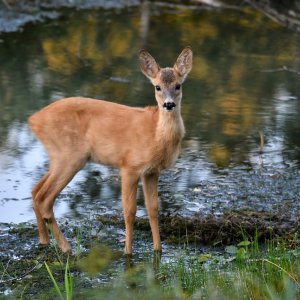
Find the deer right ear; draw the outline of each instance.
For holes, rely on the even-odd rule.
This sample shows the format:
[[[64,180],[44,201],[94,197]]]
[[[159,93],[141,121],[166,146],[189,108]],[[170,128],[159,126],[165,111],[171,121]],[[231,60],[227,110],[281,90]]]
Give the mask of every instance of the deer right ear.
[[[160,69],[159,65],[158,65],[153,57],[145,50],[141,50],[139,54],[139,60],[141,71],[142,71],[144,75],[151,79],[154,79],[157,75]]]

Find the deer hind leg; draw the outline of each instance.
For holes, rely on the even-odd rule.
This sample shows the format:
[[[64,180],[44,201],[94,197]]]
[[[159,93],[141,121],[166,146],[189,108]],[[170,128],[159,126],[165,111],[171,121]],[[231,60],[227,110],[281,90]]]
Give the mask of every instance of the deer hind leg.
[[[61,159],[54,163],[52,161],[48,174],[46,174],[33,190],[34,202],[34,208],[37,218],[39,229],[40,243],[49,243],[49,239],[46,225],[53,233],[59,247],[63,252],[67,252],[71,250],[71,246],[67,241],[60,230],[56,221],[53,211],[53,207],[56,197],[61,191],[71,180],[77,172],[85,164],[85,160],[80,159],[70,162],[70,156],[66,160]]]
[[[40,244],[45,245],[50,244],[50,241],[47,228],[45,223],[40,212],[38,205],[37,206],[36,196],[39,191],[49,176],[49,171],[48,173],[44,175],[42,179],[38,182],[32,191],[33,207],[36,216],[38,227],[39,236]]]
[[[145,200],[145,203],[147,208],[149,219],[151,230],[152,231],[153,243],[154,251],[161,251],[161,245],[159,229],[158,218],[158,194],[157,190],[158,182],[158,174],[154,173],[152,174],[146,174],[142,176],[143,188]]]
[[[124,250],[125,254],[132,254],[133,229],[135,218],[137,206],[136,201],[136,196],[139,177],[136,173],[126,170],[122,170],[121,174],[122,176],[122,201],[125,224],[126,233],[125,248]]]

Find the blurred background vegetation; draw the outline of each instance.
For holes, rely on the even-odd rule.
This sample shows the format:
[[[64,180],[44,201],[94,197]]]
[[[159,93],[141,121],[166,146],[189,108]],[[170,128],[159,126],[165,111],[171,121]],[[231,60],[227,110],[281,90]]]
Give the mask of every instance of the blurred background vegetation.
[[[184,45],[191,45],[195,53],[194,67],[184,97],[183,113],[189,138],[209,143],[209,156],[217,165],[227,166],[233,157],[241,161],[246,159],[250,148],[257,147],[258,132],[263,131],[266,137],[274,135],[273,129],[277,128],[277,135],[283,136],[285,144],[300,147],[300,140],[295,138],[299,129],[299,123],[290,115],[278,122],[278,103],[273,99],[299,96],[299,75],[288,70],[299,70],[299,36],[296,32],[297,22],[292,23],[287,20],[298,20],[299,1],[239,1],[168,1],[164,2],[132,1],[22,1],[2,0],[2,10],[13,13],[20,12],[36,16],[41,11],[50,13],[57,12],[59,16],[53,21],[47,20],[37,26],[32,23],[23,26],[14,34],[2,33],[0,55],[1,68],[0,73],[1,80],[0,101],[5,112],[1,118],[1,144],[5,143],[8,130],[15,120],[25,121],[29,114],[51,101],[67,96],[78,95],[107,99],[132,105],[144,106],[153,103],[153,93],[138,70],[137,55],[139,49],[145,47],[163,64],[171,64]],[[299,111],[299,101],[291,105],[290,109]],[[88,10],[73,10],[87,5]],[[288,155],[297,155],[288,151]],[[274,70],[283,72],[267,72]]]

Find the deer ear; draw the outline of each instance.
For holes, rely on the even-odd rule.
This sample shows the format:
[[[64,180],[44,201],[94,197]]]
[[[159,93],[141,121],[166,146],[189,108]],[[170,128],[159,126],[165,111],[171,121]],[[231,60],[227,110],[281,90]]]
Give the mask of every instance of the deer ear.
[[[160,69],[159,65],[158,65],[153,57],[145,50],[141,50],[139,54],[139,60],[141,71],[142,71],[144,75],[151,79],[154,79],[157,75]]]
[[[174,66],[175,71],[182,77],[183,77],[183,81],[185,79],[188,74],[191,70],[192,69],[193,53],[190,47],[185,47],[187,48],[184,48],[180,55],[178,57]]]

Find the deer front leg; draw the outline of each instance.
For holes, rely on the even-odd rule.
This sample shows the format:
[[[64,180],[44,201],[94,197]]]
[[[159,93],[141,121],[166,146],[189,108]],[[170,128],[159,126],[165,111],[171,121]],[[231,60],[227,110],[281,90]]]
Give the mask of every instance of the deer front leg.
[[[136,203],[136,195],[139,177],[137,174],[128,170],[122,170],[121,174],[122,178],[122,201],[125,224],[126,233],[125,248],[124,250],[125,254],[132,254],[133,227],[134,225],[137,204]]]
[[[142,176],[143,188],[146,206],[147,208],[152,234],[154,251],[161,251],[161,244],[159,231],[158,216],[158,193],[157,189],[158,181],[158,174],[154,173],[155,174],[146,174]]]

